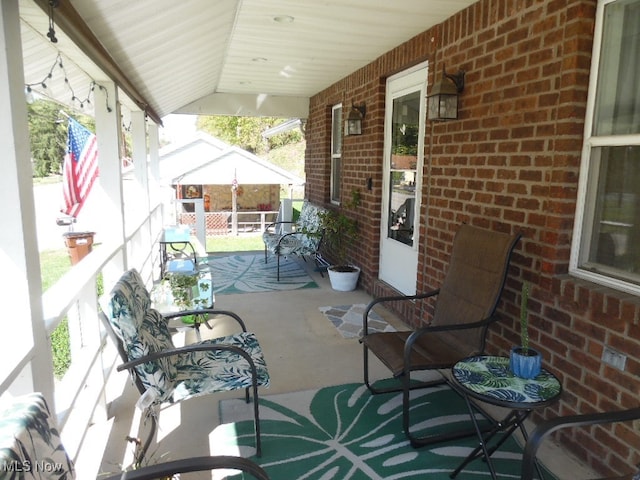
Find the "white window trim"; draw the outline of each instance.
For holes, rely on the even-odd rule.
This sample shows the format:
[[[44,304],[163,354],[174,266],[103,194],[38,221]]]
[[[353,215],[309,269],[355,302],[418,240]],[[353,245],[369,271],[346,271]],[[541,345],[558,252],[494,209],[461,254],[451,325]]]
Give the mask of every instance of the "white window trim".
[[[335,172],[336,164],[336,159],[341,159],[342,142],[345,138],[341,138],[341,148],[339,152],[334,152],[334,132],[339,132],[342,136],[342,114],[337,120],[334,112],[338,109],[342,109],[342,103],[334,105],[333,104],[331,118],[331,159],[330,182],[330,202],[335,205],[340,205],[340,199],[333,199],[335,188],[334,182],[336,178],[341,176],[341,172]],[[334,123],[336,121],[338,122],[337,129]]]
[[[626,135],[613,135],[597,136],[593,135],[593,128],[594,114],[603,32],[605,7],[617,0],[603,0],[598,2],[594,32],[594,39],[588,93],[584,131],[584,140],[581,157],[579,184],[578,186],[576,212],[575,216],[569,268],[569,273],[575,277],[618,290],[640,296],[640,286],[629,282],[584,269],[579,267],[582,238],[590,234],[584,230],[586,212],[588,200],[587,193],[591,170],[596,167],[592,162],[591,153],[593,148],[605,146],[617,146],[640,145],[640,134]]]

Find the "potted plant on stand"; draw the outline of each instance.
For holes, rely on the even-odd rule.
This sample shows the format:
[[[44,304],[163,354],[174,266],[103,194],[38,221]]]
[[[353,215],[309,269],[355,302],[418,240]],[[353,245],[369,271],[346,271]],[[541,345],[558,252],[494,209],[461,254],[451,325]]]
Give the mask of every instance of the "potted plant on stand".
[[[170,293],[171,299],[170,303],[177,308],[178,311],[195,310],[202,308],[207,308],[211,298],[210,288],[211,284],[210,280],[206,278],[201,278],[200,271],[194,274],[172,273],[168,273],[162,283],[164,288],[168,286]],[[194,315],[186,315],[180,318],[184,324],[194,324],[197,320]]]
[[[355,240],[357,236],[357,223],[339,210],[326,210],[319,213],[320,221],[320,228],[323,232],[323,246],[330,252],[330,256],[335,262],[327,268],[332,288],[338,291],[350,291],[355,289],[360,273],[360,268],[347,262],[347,252],[349,247]],[[360,202],[360,192],[354,189],[350,202],[345,203],[345,207],[357,207]]]
[[[525,281],[522,286],[520,316],[520,327],[521,345],[513,347],[510,354],[510,368],[514,375],[527,379],[535,378],[541,372],[541,354],[536,350],[529,346],[528,321],[528,300],[530,285]]]

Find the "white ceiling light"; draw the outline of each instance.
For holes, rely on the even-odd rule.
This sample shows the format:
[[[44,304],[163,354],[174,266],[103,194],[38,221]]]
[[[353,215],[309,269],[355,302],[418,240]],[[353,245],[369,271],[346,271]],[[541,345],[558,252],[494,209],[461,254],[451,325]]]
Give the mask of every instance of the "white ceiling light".
[[[273,20],[278,23],[291,23],[294,21],[294,17],[287,15],[280,15],[273,17]]]

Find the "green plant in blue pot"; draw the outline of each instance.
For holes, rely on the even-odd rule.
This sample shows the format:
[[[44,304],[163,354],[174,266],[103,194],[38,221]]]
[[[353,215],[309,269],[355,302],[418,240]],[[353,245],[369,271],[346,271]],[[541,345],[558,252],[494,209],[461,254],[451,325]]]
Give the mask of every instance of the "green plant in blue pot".
[[[520,327],[521,345],[513,347],[510,354],[510,368],[514,375],[522,378],[529,379],[534,378],[540,374],[541,368],[541,354],[536,350],[529,346],[528,319],[528,299],[530,290],[530,286],[527,282],[523,282],[521,294],[520,317]]]

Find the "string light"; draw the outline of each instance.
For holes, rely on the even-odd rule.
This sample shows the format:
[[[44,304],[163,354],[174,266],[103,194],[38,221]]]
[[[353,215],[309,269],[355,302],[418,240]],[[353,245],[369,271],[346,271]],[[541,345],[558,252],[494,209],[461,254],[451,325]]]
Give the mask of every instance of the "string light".
[[[73,87],[70,82],[60,54],[59,52],[57,56],[48,72],[42,80],[38,82],[25,84],[25,94],[27,103],[33,103],[34,99],[34,87],[38,88],[47,89],[47,82],[53,78],[54,72],[57,66],[63,73],[64,77],[64,82],[71,95],[71,105],[78,105],[80,109],[84,109],[85,105],[91,105],[91,96],[94,92],[96,84],[101,90],[105,92],[106,100],[106,108],[109,113],[113,111],[109,104],[108,92],[106,88],[98,84],[93,80],[91,81],[89,91],[85,98],[81,98],[77,96]]]
[[[49,28],[47,36],[53,44],[58,42],[55,32],[54,15],[54,8],[58,8],[58,0],[49,0]]]
[[[109,105],[109,99],[108,90],[103,86],[94,82],[92,82],[92,86],[91,91],[93,92],[95,86],[96,86],[105,93],[105,100],[106,108],[109,113],[113,112],[112,111],[111,107]]]

